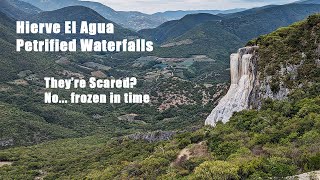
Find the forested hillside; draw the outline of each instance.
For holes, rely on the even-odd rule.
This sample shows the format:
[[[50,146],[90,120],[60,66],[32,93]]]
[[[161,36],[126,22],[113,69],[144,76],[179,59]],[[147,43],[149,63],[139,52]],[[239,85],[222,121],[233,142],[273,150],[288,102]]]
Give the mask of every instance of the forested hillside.
[[[68,35],[64,34],[64,27],[62,31],[62,36],[59,36],[60,39],[67,38],[67,39],[76,38],[78,39],[83,38],[91,38],[99,40],[120,40],[128,38],[132,39],[138,37],[137,33],[131,30],[125,28],[105,18],[95,11],[89,8],[82,6],[71,6],[52,11],[41,12],[29,18],[30,21],[35,22],[51,22],[62,23],[62,28],[65,21],[76,21],[79,28],[82,21],[86,21],[89,23],[114,23],[114,33],[105,35],[106,34],[99,34],[95,36],[83,35],[76,34],[74,35]]]
[[[170,73],[162,77],[158,67],[153,67],[162,63],[142,62],[140,66],[136,56],[132,55],[125,57],[119,54],[73,53],[15,52],[15,39],[19,38],[40,40],[53,37],[46,35],[16,35],[15,30],[15,20],[4,13],[0,13],[0,45],[1,49],[0,56],[0,103],[2,107],[0,114],[0,125],[2,129],[0,135],[0,149],[16,146],[30,145],[61,138],[80,137],[99,134],[110,138],[139,132],[160,130],[174,132],[184,128],[191,124],[199,127],[202,123],[202,119],[211,108],[218,97],[212,98],[216,92],[216,88],[209,87],[176,77],[172,77]],[[139,86],[131,91],[135,92],[152,93],[152,105],[143,105],[79,104],[43,104],[44,91],[52,91],[45,89],[43,80],[46,76],[58,78],[86,78],[90,77],[105,78],[111,77],[118,78],[133,76],[138,78]],[[102,21],[111,22],[106,20],[96,12],[85,7],[76,6],[49,12],[43,12],[39,21],[43,21],[50,17],[59,23],[68,19]],[[132,31],[116,26],[116,38],[126,38],[127,32],[132,33]],[[66,98],[70,95],[69,91],[51,90]],[[112,90],[96,90],[98,94],[108,93]],[[79,90],[79,93],[93,93],[90,89]],[[200,110],[197,105],[204,106]],[[66,13],[67,9],[72,13]],[[154,75],[149,72],[154,72]]]
[[[178,42],[189,41],[190,43],[171,47],[169,48],[164,47],[157,50],[156,53],[160,55],[163,51],[166,56],[174,55],[183,57],[187,57],[197,52],[203,53],[219,60],[227,58],[230,53],[234,51],[241,45],[243,46],[249,40],[258,36],[269,33],[280,27],[287,26],[297,21],[302,20],[311,14],[320,12],[320,5],[308,4],[286,4],[288,5],[274,6],[268,6],[260,8],[247,10],[242,12],[227,15],[215,21],[210,20],[192,22],[191,19],[201,18],[202,14],[196,15],[191,15],[180,20],[168,22],[154,29],[141,30],[140,33],[146,37],[155,41],[163,45],[174,42]],[[189,26],[180,26],[184,24],[194,24],[187,29],[185,28]],[[182,24],[179,26],[172,26],[172,24]],[[188,23],[184,21],[189,20]],[[218,46],[222,43],[221,47]],[[191,18],[193,16],[196,18]]]
[[[155,29],[148,29],[139,31],[145,38],[150,39],[161,44],[151,54],[158,57],[171,57],[188,58],[194,55],[205,55],[217,61],[215,65],[210,64],[206,65],[207,68],[213,70],[216,76],[210,76],[210,72],[204,70],[202,76],[208,83],[211,78],[219,78],[226,81],[230,78],[225,79],[224,77],[228,77],[229,72],[225,70],[229,67],[229,55],[234,52],[240,47],[243,47],[248,41],[261,35],[269,33],[279,28],[307,18],[309,15],[320,12],[320,5],[310,4],[288,4],[284,5],[273,5],[251,9],[241,12],[225,15],[217,15],[222,17],[220,19],[201,21],[191,21],[205,15],[202,14],[186,16],[180,20],[167,22]],[[183,25],[188,23],[188,26]]]
[[[210,14],[202,13],[197,14],[187,15],[180,19],[167,22],[154,29],[148,29],[139,31],[139,33],[143,34],[145,36],[154,40],[154,42],[161,44],[174,38],[182,35],[194,27],[198,25],[202,24],[206,22],[215,22],[220,21],[223,19],[222,17]]]

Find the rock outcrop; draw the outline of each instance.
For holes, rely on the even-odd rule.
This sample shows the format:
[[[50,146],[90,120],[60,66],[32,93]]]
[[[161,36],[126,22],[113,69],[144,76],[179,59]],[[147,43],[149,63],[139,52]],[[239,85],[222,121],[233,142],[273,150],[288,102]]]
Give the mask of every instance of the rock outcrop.
[[[312,171],[314,172],[310,172],[297,175],[284,178],[287,180],[320,180],[320,171]]]
[[[171,131],[154,131],[156,132],[140,133],[133,134],[126,136],[130,139],[137,140],[143,140],[149,142],[155,142],[168,140],[172,138],[176,133],[177,132]]]
[[[238,53],[231,55],[230,60],[231,84],[229,90],[226,95],[222,98],[218,104],[207,118],[204,124],[215,126],[218,121],[222,121],[224,124],[228,121],[234,112],[238,112],[250,108],[251,101],[256,98],[251,94],[254,90],[257,78],[257,58],[258,60],[257,51],[259,47],[255,46],[238,49]]]

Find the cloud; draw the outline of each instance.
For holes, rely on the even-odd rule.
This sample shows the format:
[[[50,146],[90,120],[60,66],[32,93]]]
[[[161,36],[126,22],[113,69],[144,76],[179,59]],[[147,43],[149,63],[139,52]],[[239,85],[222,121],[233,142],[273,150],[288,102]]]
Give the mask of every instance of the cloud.
[[[283,4],[293,2],[296,0],[93,0],[104,4],[116,10],[131,11],[139,11],[147,13],[151,13],[163,11],[174,10],[197,10],[201,9],[206,10],[222,9],[241,8],[249,8],[267,5],[270,4]]]

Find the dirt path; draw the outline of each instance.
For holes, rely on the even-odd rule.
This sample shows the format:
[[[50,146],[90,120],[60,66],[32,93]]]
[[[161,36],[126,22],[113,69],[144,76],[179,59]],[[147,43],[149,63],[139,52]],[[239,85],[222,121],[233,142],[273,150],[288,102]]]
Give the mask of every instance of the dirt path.
[[[189,160],[190,158],[195,157],[201,157],[208,156],[208,150],[205,142],[201,142],[197,144],[193,144],[191,147],[187,147],[181,150],[178,155],[175,161],[171,163],[171,166],[174,166],[179,165]]]

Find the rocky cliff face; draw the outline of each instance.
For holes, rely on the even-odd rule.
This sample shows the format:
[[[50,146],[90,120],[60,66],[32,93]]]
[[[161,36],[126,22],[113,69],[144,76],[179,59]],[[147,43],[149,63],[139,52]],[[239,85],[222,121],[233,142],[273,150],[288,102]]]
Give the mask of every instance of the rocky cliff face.
[[[231,85],[226,95],[222,98],[217,106],[213,110],[210,115],[206,118],[205,124],[214,126],[219,121],[226,123],[235,111],[236,112],[241,111],[249,108],[253,104],[260,104],[258,103],[252,103],[252,101],[257,101],[258,97],[259,96],[255,93],[252,92],[256,91],[257,78],[257,62],[258,58],[257,54],[258,46],[252,46],[239,49],[237,53],[230,56]]]
[[[276,31],[258,38],[250,41],[247,45],[256,45],[258,46],[247,47],[240,49],[237,54],[232,54],[230,63],[231,67],[231,85],[227,94],[221,99],[219,103],[208,117],[205,124],[215,126],[217,121],[227,122],[233,113],[246,109],[258,109],[262,107],[263,99],[282,100],[288,98],[292,100],[307,97],[315,96],[319,95],[320,79],[320,15],[312,15],[305,20],[287,27],[281,28]]]
[[[284,100],[288,96],[291,91],[284,82],[285,77],[290,77],[290,81],[294,82],[298,74],[298,69],[304,66],[306,55],[302,52],[300,63],[294,65],[287,63],[283,65],[285,63],[279,63],[280,69],[275,71],[275,75],[268,75],[263,68],[258,69],[260,56],[257,50],[261,51],[258,46],[250,46],[239,49],[237,53],[230,55],[230,62],[231,84],[227,93],[220,101],[207,118],[204,124],[215,126],[218,121],[225,123],[229,120],[234,112],[238,112],[247,109],[259,109],[261,106],[262,99]],[[275,77],[277,77],[276,84],[276,91],[272,90],[273,82]]]

